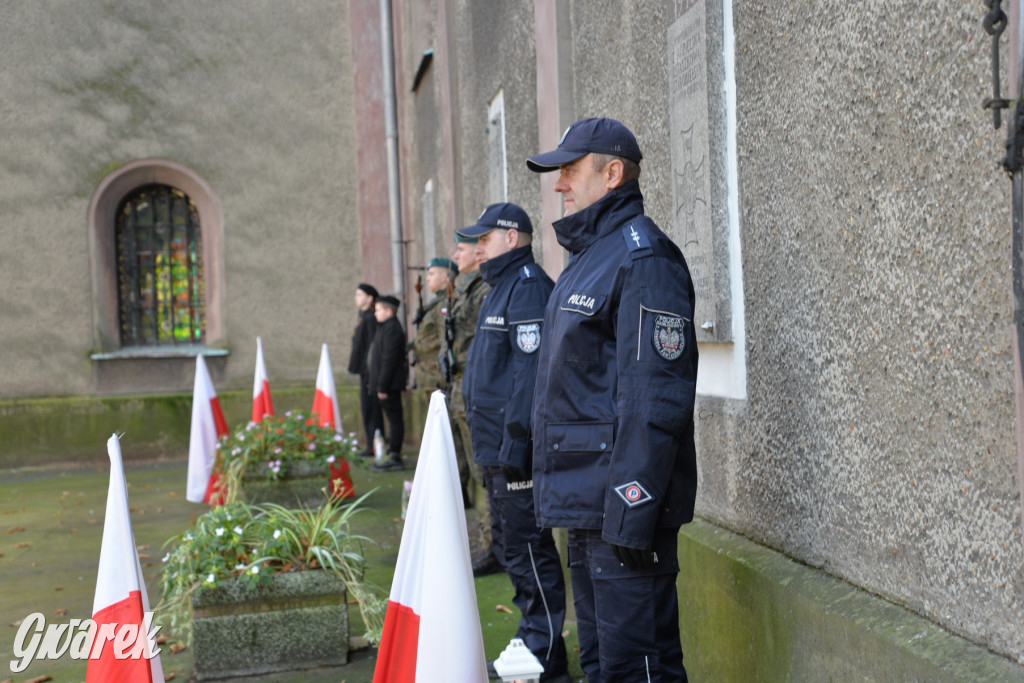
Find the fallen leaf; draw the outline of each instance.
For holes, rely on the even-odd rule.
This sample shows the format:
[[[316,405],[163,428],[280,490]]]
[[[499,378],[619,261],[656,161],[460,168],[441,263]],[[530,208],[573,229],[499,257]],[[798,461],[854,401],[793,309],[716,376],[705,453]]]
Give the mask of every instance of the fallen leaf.
[[[136,512],[136,508],[134,507],[129,507],[129,512]]]
[[[178,497],[179,494],[176,492],[172,491],[167,494],[171,497]]]
[[[69,531],[69,533],[77,533],[78,529],[76,528],[71,528]]]
[[[146,550],[150,548],[151,547],[147,544],[143,544],[141,545],[137,545],[136,548],[139,551]]]
[[[162,513],[164,513],[164,508],[160,507],[158,507],[157,510],[157,512]]]
[[[18,620],[10,624],[11,627],[17,627],[21,625],[23,621],[24,620]]]
[[[173,654],[177,654],[186,649],[186,644],[179,642],[173,643],[168,647]]]
[[[61,608],[53,611],[53,614],[60,616],[68,615],[69,611],[70,610]]]
[[[63,591],[65,587],[63,586],[57,586],[53,589],[56,591]]]
[[[19,527],[12,527],[7,529],[6,532],[7,534],[20,533],[25,531],[25,527],[21,526],[17,526]]]
[[[45,683],[53,680],[51,676],[47,675],[36,677],[28,680],[24,683]]]
[[[31,542],[23,542],[16,544],[15,548],[26,548],[32,546]]]
[[[144,562],[140,565],[143,567],[151,567],[153,563],[151,562]]]
[[[151,555],[144,553],[139,553],[138,555],[139,559],[151,559]]]
[[[169,638],[167,635],[161,635],[156,638],[156,643],[161,645],[167,642]]]
[[[501,604],[497,604],[494,610],[510,614],[514,614],[512,610],[506,606]]]
[[[165,674],[164,679],[166,681],[172,680],[176,678],[177,672],[172,671]]]

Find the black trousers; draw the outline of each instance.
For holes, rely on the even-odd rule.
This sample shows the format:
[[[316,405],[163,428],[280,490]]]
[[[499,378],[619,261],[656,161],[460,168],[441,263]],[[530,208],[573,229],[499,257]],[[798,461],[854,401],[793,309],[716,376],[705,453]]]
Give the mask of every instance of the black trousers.
[[[389,439],[388,452],[392,454],[400,454],[404,437],[404,416],[402,402],[402,391],[389,392],[387,399],[378,399],[384,414],[387,418],[389,430]]]
[[[360,382],[362,389],[360,393],[360,406],[366,438],[364,445],[364,451],[373,452],[373,439],[375,430],[379,429],[383,436],[384,432],[383,416],[381,406],[376,394],[367,387],[367,379],[364,375],[360,375]]]
[[[569,565],[577,617],[581,667],[590,683],[630,683],[637,681],[656,683],[685,683],[687,679],[680,640],[676,580],[678,573],[677,546],[677,528],[656,530],[652,548],[660,558],[652,569],[632,571],[619,563],[599,529],[568,529]]]

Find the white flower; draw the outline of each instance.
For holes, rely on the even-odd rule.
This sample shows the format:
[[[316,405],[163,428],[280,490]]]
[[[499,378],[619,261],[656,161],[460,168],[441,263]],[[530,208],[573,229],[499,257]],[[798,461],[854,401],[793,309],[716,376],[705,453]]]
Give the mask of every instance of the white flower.
[[[290,416],[289,417],[292,415],[292,411],[290,410],[286,412],[286,416]]]
[[[222,527],[218,527],[215,531],[216,536],[220,537],[221,536],[225,533],[225,529]]]
[[[280,537],[282,532],[279,530],[275,530],[273,534],[273,537],[275,540],[279,538]]]
[[[237,570],[243,569],[245,568],[245,564],[244,563],[240,563],[235,566],[236,571]]]
[[[236,447],[231,450],[232,455],[237,455],[241,453],[241,449],[242,448]]]
[[[280,454],[282,450],[282,448],[281,447],[277,447],[274,449],[274,453],[276,454]]]
[[[206,577],[205,583],[209,583],[211,584],[215,582],[215,575],[212,573],[210,573],[207,578]]]
[[[229,512],[225,512],[225,516],[228,521],[232,520],[231,514]]]
[[[171,553],[169,552],[162,558],[162,562],[165,563],[170,559]]]
[[[257,566],[253,566],[251,569],[251,573],[254,574],[258,574],[259,572],[259,567]]]
[[[242,535],[243,531],[242,527],[236,525],[233,529],[234,532],[239,535]]]
[[[185,541],[189,541],[193,540],[193,537],[190,532],[185,532],[187,533],[183,537]]]
[[[304,417],[301,413],[296,415],[296,418],[301,420]]]
[[[335,461],[335,456],[333,455],[331,455],[325,460],[329,463],[334,463]]]
[[[356,433],[354,432],[350,432],[349,435],[350,438],[354,438],[356,437]]]
[[[252,421],[251,421],[246,425],[246,430],[249,431],[253,429],[256,425],[256,423]]]
[[[316,449],[316,444],[315,442],[311,442],[308,446],[308,450],[313,451],[317,450]]]
[[[333,438],[335,442],[340,442],[344,439],[343,438],[340,434],[335,434],[335,436]]]

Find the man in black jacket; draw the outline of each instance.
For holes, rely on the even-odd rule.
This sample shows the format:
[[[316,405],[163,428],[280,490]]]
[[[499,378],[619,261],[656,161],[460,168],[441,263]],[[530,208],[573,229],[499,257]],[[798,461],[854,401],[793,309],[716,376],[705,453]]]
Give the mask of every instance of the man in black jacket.
[[[379,326],[370,350],[369,359],[368,388],[378,399],[388,420],[389,434],[388,458],[371,466],[374,471],[402,471],[401,449],[404,436],[404,420],[402,402],[402,393],[405,388],[408,372],[405,331],[396,316],[399,305],[398,298],[385,294],[376,300],[374,315]]]
[[[383,419],[381,407],[375,392],[368,391],[368,372],[367,357],[378,326],[374,313],[375,301],[379,294],[377,289],[367,283],[362,283],[357,286],[354,299],[359,313],[359,322],[353,333],[348,372],[359,376],[361,414],[366,435],[365,447],[361,455],[368,457],[373,457],[373,438],[376,430],[383,432]]]

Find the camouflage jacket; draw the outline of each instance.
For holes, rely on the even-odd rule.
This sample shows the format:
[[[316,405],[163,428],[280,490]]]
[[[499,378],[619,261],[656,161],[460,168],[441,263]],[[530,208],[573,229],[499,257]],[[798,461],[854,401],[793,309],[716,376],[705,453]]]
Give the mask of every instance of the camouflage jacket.
[[[451,313],[454,319],[455,331],[454,353],[456,358],[456,370],[453,376],[453,385],[451,389],[451,409],[457,414],[465,413],[461,388],[463,372],[469,349],[475,334],[476,326],[483,299],[490,290],[490,286],[483,280],[478,270],[467,275],[456,290],[456,296]]]
[[[442,292],[433,299],[425,308],[424,316],[419,325],[412,345],[417,359],[416,372],[416,385],[418,389],[430,392],[444,385],[438,364],[438,358],[443,346],[445,318],[448,312],[447,295]]]

